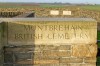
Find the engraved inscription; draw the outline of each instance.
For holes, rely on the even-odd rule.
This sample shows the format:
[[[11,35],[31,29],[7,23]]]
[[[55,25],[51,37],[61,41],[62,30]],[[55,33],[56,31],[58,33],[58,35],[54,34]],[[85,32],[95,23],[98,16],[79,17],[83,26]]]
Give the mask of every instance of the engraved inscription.
[[[8,32],[9,30],[8,34],[9,42],[26,42],[24,41],[29,42],[34,42],[34,41],[39,44],[40,43],[61,43],[59,42],[66,43],[85,43],[83,42],[87,43],[92,42],[96,37],[96,35],[94,35],[94,31],[96,31],[95,28],[96,28],[95,25],[97,24],[86,22],[88,23],[78,22],[73,23],[75,22],[70,23],[72,22],[41,22],[43,23],[39,22],[23,22],[23,24],[20,22],[16,22],[14,23],[8,23]]]
[[[25,28],[22,30],[30,32],[28,33],[23,33],[25,34],[17,33],[16,32],[15,37],[16,41],[18,39],[45,39],[43,38],[52,39],[71,39],[71,36],[74,36],[74,38],[80,37],[81,40],[81,38],[85,39],[83,38],[88,38],[88,32],[84,32],[84,29],[88,29],[90,28],[86,25],[87,26],[72,25],[32,25],[34,26],[26,25],[21,26]],[[36,32],[35,31],[37,30],[38,31],[66,31],[63,33],[56,33],[58,32],[54,33],[56,32],[52,33],[46,33],[45,35],[40,33],[34,33],[28,34],[32,31]],[[72,34],[70,36],[70,34],[69,30],[70,31],[73,30]],[[78,30],[82,31],[79,33],[77,33],[77,29]]]

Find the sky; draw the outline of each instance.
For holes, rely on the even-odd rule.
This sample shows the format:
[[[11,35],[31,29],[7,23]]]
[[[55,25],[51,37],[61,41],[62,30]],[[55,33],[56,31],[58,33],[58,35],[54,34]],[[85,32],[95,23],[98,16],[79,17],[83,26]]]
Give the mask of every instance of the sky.
[[[43,3],[50,3],[48,2],[52,3],[56,2],[69,3],[87,3],[96,4],[100,4],[100,0],[0,0],[0,2],[30,2]]]

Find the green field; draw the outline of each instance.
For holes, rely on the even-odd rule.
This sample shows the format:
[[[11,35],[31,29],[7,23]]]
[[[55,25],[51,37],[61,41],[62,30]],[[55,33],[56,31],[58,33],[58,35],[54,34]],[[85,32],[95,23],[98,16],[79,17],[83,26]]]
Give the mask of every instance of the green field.
[[[39,4],[27,3],[0,3],[0,8],[30,8],[39,7]]]
[[[56,7],[62,8],[65,6],[63,5],[57,5],[51,4],[53,5],[49,4],[41,4],[40,7],[43,7],[48,8],[46,7],[54,8],[58,8]]]
[[[100,5],[87,5],[83,6],[80,6],[80,8],[90,10],[100,11]]]
[[[0,8],[32,8],[36,7],[49,8],[47,7],[52,8],[57,8],[70,7],[74,7],[74,5],[61,4],[48,4],[44,3],[46,4],[42,3],[40,4],[28,3],[30,4],[26,3],[0,3]]]
[[[44,3],[46,4],[42,3],[41,4],[27,3],[0,3],[0,8],[28,8],[41,7],[53,7],[51,8],[58,7],[60,8],[65,7],[78,7],[82,9],[92,10],[99,11],[100,11],[100,5],[80,5],[82,6],[78,5],[74,5],[62,4],[48,4]]]

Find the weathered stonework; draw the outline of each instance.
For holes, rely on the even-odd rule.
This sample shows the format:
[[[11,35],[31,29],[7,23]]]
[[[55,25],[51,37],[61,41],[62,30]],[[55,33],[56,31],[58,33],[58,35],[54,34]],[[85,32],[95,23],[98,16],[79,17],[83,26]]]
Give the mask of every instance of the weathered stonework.
[[[97,51],[96,53],[97,49],[97,45],[95,44],[89,44],[87,45],[73,45],[72,48],[73,52],[72,50],[72,56],[79,57],[96,57]]]
[[[95,20],[87,18],[49,18],[21,18],[15,18],[11,19],[7,18],[9,19],[0,19],[5,22],[5,25],[6,27],[4,31],[4,38],[6,41],[4,42],[6,47],[5,48],[5,53],[4,55],[5,59],[5,63],[8,63],[3,65],[5,65],[5,66],[10,63],[13,63],[12,66],[24,65],[33,66],[96,66],[96,62],[97,46],[96,44],[97,40],[97,23]]]

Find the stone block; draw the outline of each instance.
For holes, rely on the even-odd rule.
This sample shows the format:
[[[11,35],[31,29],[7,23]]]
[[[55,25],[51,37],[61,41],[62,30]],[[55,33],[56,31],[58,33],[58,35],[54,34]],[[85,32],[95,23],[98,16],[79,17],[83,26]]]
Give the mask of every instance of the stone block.
[[[10,47],[12,46],[5,47],[4,51],[5,49],[5,52],[28,52],[36,50],[35,49],[34,45],[30,45],[24,46],[25,45],[21,46],[14,46]],[[30,46],[31,46],[31,47],[30,48]],[[13,50],[12,51],[12,49],[13,49]]]
[[[16,61],[15,64],[24,65],[33,65],[34,63],[34,59],[33,61],[29,60],[19,60],[21,61]]]
[[[59,51],[58,56],[61,57],[71,57],[71,51]]]
[[[45,59],[43,60],[48,59],[59,59],[59,56],[56,54],[57,52],[56,53],[53,51],[54,52],[48,51],[46,53],[42,52],[35,52],[33,58],[34,59]],[[51,54],[52,53],[54,54]]]
[[[5,64],[2,66],[13,66],[13,64]]]
[[[34,66],[36,65],[28,64],[14,64],[14,66]]]
[[[33,53],[14,53],[14,58],[16,62],[18,61],[22,61],[30,59],[34,58],[33,57]]]
[[[45,51],[41,52],[35,52],[33,57],[39,59],[43,59],[41,58],[46,59],[57,59],[61,57],[70,57],[71,55],[71,51]]]
[[[59,64],[55,64],[57,63],[53,64],[42,64],[39,66],[59,66]]]
[[[58,56],[59,51],[48,51],[44,50],[43,52],[43,56],[52,56],[50,57],[54,56]]]
[[[74,18],[26,18],[28,19],[20,18],[16,19],[18,18],[9,19],[9,18],[7,19],[0,19],[3,21],[10,21],[6,24],[8,25],[7,31],[8,29],[8,45],[42,45],[40,44],[47,45],[64,45],[68,44],[66,45],[79,44],[93,44],[91,43],[95,44],[97,39],[97,24],[95,20],[88,18],[76,18],[78,19]],[[7,38],[6,36],[5,38]]]
[[[97,51],[97,45],[95,44],[90,44],[84,45],[80,44],[82,45],[72,45],[72,56],[77,57],[96,57]]]
[[[94,62],[95,63],[97,59],[96,58],[96,57],[92,58],[84,58],[84,62],[87,63],[93,63]]]
[[[13,63],[14,62],[13,59],[13,53],[9,52],[8,52],[4,54],[4,63]]]
[[[81,63],[71,63],[70,66],[96,66],[96,64],[94,63],[85,64]]]
[[[58,50],[58,46],[52,45],[35,45],[34,51],[35,50],[36,51],[49,50]]]
[[[71,50],[71,45],[60,45],[59,48],[59,50]]]
[[[81,58],[60,58],[60,63],[82,63],[83,61],[83,59]]]
[[[34,62],[33,60],[34,64],[39,64],[40,65],[45,64],[49,64],[47,65],[52,64],[59,64],[59,60],[34,60]]]
[[[86,64],[82,64],[79,66],[96,66],[96,63],[87,63]]]
[[[70,66],[70,64],[66,63],[59,63],[59,66]]]
[[[71,63],[70,66],[81,66],[81,64],[79,63]]]

